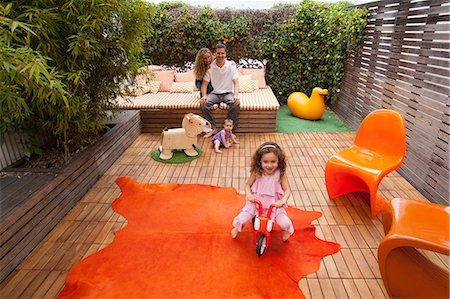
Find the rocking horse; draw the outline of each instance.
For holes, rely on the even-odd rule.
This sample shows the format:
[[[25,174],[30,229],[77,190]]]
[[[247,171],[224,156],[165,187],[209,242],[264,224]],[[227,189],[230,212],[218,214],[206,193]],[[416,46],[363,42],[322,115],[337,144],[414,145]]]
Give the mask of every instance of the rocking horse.
[[[173,154],[172,150],[183,150],[186,155],[192,157],[198,155],[196,150],[197,135],[203,132],[207,133],[211,131],[211,124],[202,117],[192,113],[189,113],[184,116],[182,123],[182,128],[166,129],[163,130],[162,135],[159,158],[163,160],[168,160],[172,158]]]

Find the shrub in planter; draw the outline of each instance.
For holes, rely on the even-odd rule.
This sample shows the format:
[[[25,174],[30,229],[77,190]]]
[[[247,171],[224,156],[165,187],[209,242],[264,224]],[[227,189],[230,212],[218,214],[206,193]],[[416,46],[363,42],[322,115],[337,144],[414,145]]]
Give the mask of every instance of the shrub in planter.
[[[153,16],[154,8],[150,3],[138,0],[59,1],[55,0],[30,1],[24,0],[17,0],[7,4],[0,4],[0,84],[0,106],[2,113],[0,120],[0,133],[10,129],[20,133],[28,143],[24,145],[30,150],[34,144],[32,139],[25,137],[38,135],[47,137],[46,146],[60,148],[68,159],[71,152],[85,145],[89,138],[103,128],[107,110],[114,110],[113,101],[120,92],[120,83],[137,70],[143,48],[143,42],[151,29],[146,23]]]

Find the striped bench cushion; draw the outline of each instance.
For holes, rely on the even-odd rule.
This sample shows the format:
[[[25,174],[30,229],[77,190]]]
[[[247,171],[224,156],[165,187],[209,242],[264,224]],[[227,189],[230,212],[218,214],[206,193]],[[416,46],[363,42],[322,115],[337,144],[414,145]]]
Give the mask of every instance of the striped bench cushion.
[[[135,97],[128,96],[123,98],[119,97],[117,100],[117,104],[120,109],[199,109],[200,105],[199,100],[200,96],[198,91],[191,93],[172,93],[166,92],[150,93]],[[269,111],[278,110],[280,106],[271,88],[270,87],[250,93],[240,93],[241,110],[262,110]]]

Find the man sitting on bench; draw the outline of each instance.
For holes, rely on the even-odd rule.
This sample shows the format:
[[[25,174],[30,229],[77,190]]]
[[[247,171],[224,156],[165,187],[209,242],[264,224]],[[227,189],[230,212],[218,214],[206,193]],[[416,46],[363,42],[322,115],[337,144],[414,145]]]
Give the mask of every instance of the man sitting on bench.
[[[226,60],[226,46],[222,44],[217,44],[215,48],[215,55],[216,59],[211,64],[210,68],[206,73],[203,79],[201,90],[203,96],[200,101],[204,118],[210,122],[213,130],[204,136],[206,138],[210,137],[217,133],[217,129],[214,118],[212,114],[212,108],[215,104],[219,105],[224,102],[229,108],[227,113],[227,117],[233,120],[235,130],[238,126],[238,117],[240,109],[240,104],[238,96],[239,87],[238,76],[238,72],[235,64]],[[206,93],[209,82],[214,86],[214,90],[208,95]]]

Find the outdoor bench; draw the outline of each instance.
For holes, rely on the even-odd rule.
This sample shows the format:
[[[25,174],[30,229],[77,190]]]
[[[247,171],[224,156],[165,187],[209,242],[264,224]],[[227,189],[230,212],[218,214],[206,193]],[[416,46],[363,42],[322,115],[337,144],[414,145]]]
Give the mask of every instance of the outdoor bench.
[[[117,104],[119,109],[128,110],[140,110],[141,120],[141,132],[161,132],[165,128],[169,128],[180,127],[184,115],[190,112],[201,115],[200,100],[199,91],[194,91],[190,93],[179,93],[163,92],[149,93],[138,96],[131,96],[121,97],[117,99]],[[239,116],[239,127],[236,132],[276,132],[277,111],[280,105],[271,88],[267,87],[258,89],[252,92],[240,92],[239,94],[241,109]],[[216,122],[217,127],[221,127],[226,116],[228,110],[216,109],[213,112]]]

